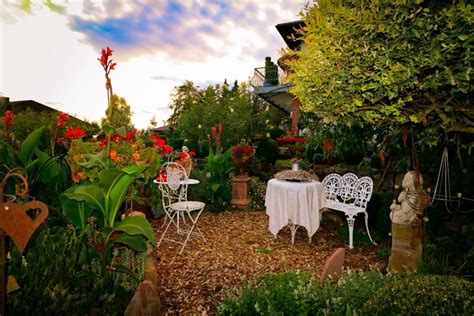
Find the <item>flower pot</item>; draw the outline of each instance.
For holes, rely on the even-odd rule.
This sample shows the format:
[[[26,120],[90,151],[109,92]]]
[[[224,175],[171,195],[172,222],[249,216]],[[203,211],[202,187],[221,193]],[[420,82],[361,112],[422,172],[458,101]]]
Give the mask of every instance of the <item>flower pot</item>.
[[[239,169],[239,173],[240,175],[244,175],[245,174],[244,169],[247,166],[251,163],[254,157],[254,154],[247,156],[236,157],[232,157],[234,161],[234,162]]]

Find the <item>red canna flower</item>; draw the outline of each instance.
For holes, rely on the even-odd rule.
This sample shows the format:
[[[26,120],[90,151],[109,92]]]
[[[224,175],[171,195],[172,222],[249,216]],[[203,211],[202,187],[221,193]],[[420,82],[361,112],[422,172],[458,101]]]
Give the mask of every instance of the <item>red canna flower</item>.
[[[71,127],[68,126],[66,132],[66,138],[79,138],[85,136],[87,136],[86,135],[85,131],[78,127],[75,128]]]
[[[116,65],[118,64],[116,63],[112,63],[110,66],[110,70],[114,70]]]
[[[14,119],[15,115],[13,111],[7,111],[6,110],[5,115],[2,119],[6,125],[8,127],[10,127],[14,124],[11,121]]]
[[[131,141],[133,139],[134,135],[134,134],[131,133],[133,132],[126,131],[126,134],[125,139],[129,141]]]
[[[62,127],[69,118],[69,115],[63,112],[61,112],[57,117],[57,125],[58,127]]]
[[[211,127],[211,132],[213,137],[216,138],[217,136],[216,127],[212,126],[214,127]]]
[[[223,127],[221,123],[219,123],[218,127],[219,133],[220,135],[223,131]]]
[[[173,152],[173,148],[172,147],[168,145],[164,145],[163,148],[163,153],[164,155],[169,154],[171,154]]]
[[[108,46],[106,49],[106,55],[108,56],[112,56],[112,52],[113,52]]]

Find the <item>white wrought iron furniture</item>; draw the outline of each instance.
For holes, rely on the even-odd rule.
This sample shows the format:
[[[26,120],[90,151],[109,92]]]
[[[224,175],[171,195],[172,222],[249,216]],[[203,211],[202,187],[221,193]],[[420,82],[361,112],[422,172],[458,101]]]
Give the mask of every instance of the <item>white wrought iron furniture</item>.
[[[161,182],[157,182],[162,195],[162,202],[166,217],[168,222],[162,235],[157,245],[158,248],[162,241],[166,240],[177,243],[182,244],[180,254],[182,253],[187,242],[191,235],[201,237],[206,241],[204,236],[197,226],[198,220],[206,204],[199,201],[188,201],[187,196],[188,180],[186,170],[179,164],[172,162],[166,162],[161,169],[160,174],[166,174],[166,181]],[[184,241],[180,241],[165,237],[172,223],[176,226],[178,235],[185,235]],[[191,222],[186,224],[187,228],[182,228],[181,220],[185,221],[187,217]]]
[[[367,204],[371,197],[373,188],[373,182],[371,178],[367,177],[358,178],[354,173],[348,173],[341,176],[335,173],[332,173],[325,177],[322,182],[325,188],[326,196],[326,208],[344,212],[347,219],[349,230],[349,248],[353,248],[353,231],[355,219],[355,216],[360,213],[364,213],[365,217],[365,224],[368,236],[371,242],[376,245],[371,236],[369,231],[368,222]],[[320,212],[320,219],[322,214],[322,209]]]

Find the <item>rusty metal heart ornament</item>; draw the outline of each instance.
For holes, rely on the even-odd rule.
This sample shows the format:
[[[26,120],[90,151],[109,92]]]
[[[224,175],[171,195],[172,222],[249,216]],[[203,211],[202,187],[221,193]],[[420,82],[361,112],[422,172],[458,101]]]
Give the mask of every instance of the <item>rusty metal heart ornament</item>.
[[[14,243],[20,251],[22,253],[32,235],[48,216],[48,209],[47,205],[39,201],[31,201],[24,204],[11,203],[0,203],[0,229],[3,229],[7,235],[11,237]],[[30,210],[39,210],[39,213],[32,219],[26,212]]]

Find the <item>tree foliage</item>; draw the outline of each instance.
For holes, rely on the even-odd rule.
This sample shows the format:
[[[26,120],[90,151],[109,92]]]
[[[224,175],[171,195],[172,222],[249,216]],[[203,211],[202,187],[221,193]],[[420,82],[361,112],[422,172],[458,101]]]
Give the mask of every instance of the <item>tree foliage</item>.
[[[239,85],[235,81],[232,87],[225,81],[222,85],[211,85],[204,89],[197,87],[190,81],[186,82],[175,89],[170,107],[174,111],[168,121],[174,129],[179,131],[182,138],[198,141],[207,139],[212,127],[216,127],[221,123],[223,127],[223,133],[219,136],[224,149],[243,140],[249,140],[258,132],[264,132],[269,124],[274,121],[279,121],[281,114],[251,92],[248,86],[244,83]]]
[[[462,1],[445,2],[439,1],[410,1],[368,0],[337,1],[321,0],[304,13],[305,26],[302,30],[304,49],[289,53],[298,56],[288,63],[293,72],[289,78],[294,84],[293,93],[301,100],[304,110],[314,112],[327,122],[340,122],[348,124],[370,124],[381,125],[387,123],[403,124],[410,123],[421,123],[425,126],[440,127],[446,131],[474,133],[474,108],[469,100],[473,93],[472,76],[472,50],[474,43],[473,23],[474,19],[474,7]]]
[[[128,130],[133,130],[134,127],[131,121],[132,114],[130,105],[128,103],[125,98],[121,97],[114,93],[112,99],[112,104],[111,117],[109,120],[108,115],[109,110],[106,111],[106,117],[101,119],[101,126],[108,125],[115,127],[124,127]]]

